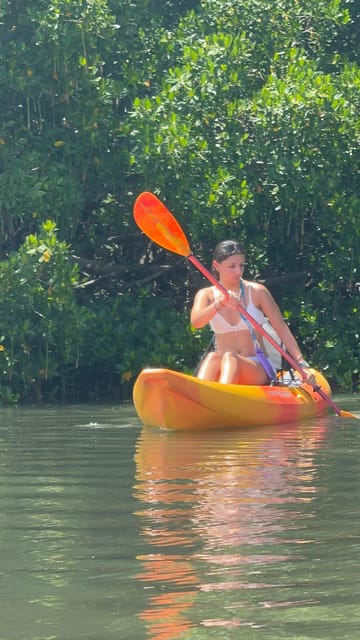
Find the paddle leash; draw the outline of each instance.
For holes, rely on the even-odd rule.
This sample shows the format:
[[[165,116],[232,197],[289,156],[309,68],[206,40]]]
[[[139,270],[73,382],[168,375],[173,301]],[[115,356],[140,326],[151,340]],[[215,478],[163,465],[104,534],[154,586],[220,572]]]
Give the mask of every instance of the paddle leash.
[[[134,219],[139,228],[154,242],[163,248],[186,258],[214,285],[222,292],[224,296],[228,297],[228,292],[215,277],[198,259],[193,253],[183,230],[173,215],[161,201],[152,192],[143,192],[137,198],[134,205]],[[304,370],[294,358],[278,344],[274,338],[253,318],[239,302],[238,307],[239,313],[266,339],[301,376],[305,383],[307,376]],[[319,385],[314,385],[313,388],[334,411],[338,416],[359,419],[355,415],[338,407]]]

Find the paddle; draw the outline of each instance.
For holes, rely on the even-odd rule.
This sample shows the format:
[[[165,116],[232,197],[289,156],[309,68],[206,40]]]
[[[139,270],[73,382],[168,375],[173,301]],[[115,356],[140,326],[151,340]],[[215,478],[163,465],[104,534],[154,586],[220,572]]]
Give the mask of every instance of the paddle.
[[[228,292],[205,266],[193,254],[188,241],[183,230],[178,222],[162,202],[153,194],[149,192],[143,192],[137,198],[134,205],[134,219],[141,230],[155,243],[169,251],[185,257],[214,285],[227,297]],[[237,309],[254,327],[261,335],[265,337],[280,354],[288,361],[292,368],[298,371],[305,382],[307,378],[306,373],[295,359],[279,345],[276,341],[247,311],[240,303]],[[331,406],[338,416],[358,419],[355,415],[339,408],[318,384],[313,389]]]

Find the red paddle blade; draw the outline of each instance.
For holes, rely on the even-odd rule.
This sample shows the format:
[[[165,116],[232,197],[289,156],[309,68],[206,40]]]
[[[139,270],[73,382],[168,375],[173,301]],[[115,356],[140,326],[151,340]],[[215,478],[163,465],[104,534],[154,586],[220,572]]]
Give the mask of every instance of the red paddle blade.
[[[160,246],[170,251],[185,257],[187,257],[192,253],[187,239],[182,229],[177,221],[174,217],[161,201],[153,194],[149,192],[143,192],[137,198],[134,205],[134,218],[138,226],[149,238]]]

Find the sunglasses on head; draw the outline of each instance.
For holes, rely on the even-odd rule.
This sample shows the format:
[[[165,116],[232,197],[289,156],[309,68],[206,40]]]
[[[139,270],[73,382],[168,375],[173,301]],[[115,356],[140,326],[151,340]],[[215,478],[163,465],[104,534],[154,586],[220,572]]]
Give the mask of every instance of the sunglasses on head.
[[[226,246],[222,247],[222,254],[226,255],[228,257],[237,253],[242,254],[243,254],[243,250],[240,244],[236,242],[229,242]]]

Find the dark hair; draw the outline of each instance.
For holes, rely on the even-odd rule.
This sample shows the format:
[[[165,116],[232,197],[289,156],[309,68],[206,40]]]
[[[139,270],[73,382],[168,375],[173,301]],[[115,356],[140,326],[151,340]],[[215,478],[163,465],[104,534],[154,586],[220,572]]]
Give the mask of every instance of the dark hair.
[[[235,255],[246,255],[244,247],[240,243],[230,240],[219,242],[216,246],[213,253],[213,260],[220,263],[230,256]],[[213,264],[212,266],[212,271],[217,278],[219,278],[219,274]]]
[[[233,255],[237,254],[242,255],[246,254],[244,247],[240,243],[230,240],[226,240],[217,244],[214,250],[213,255],[213,260],[220,262]]]

